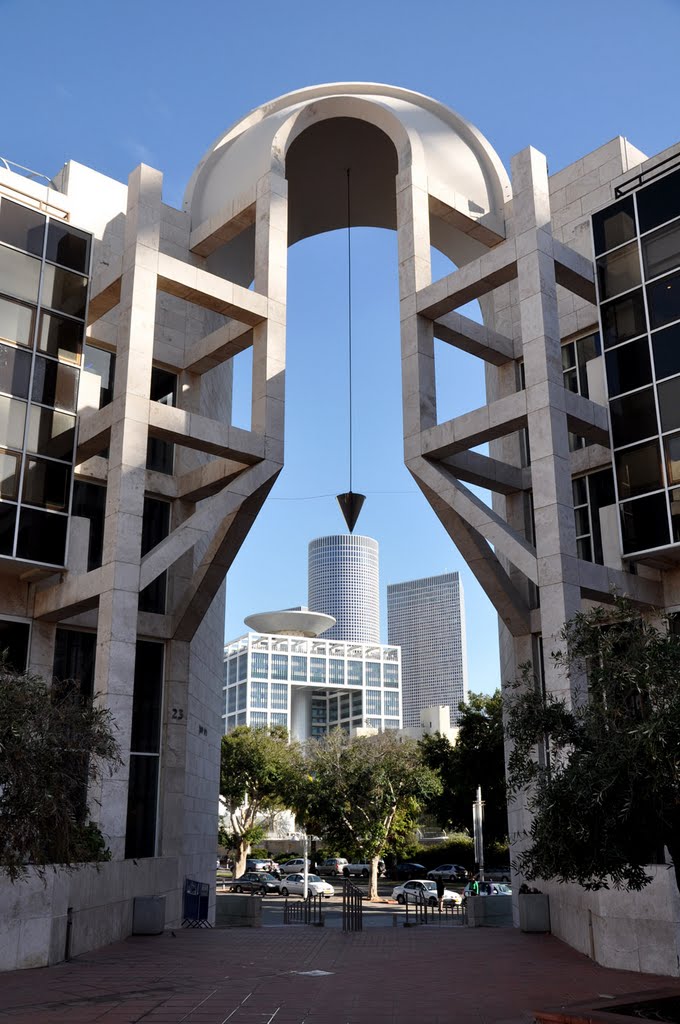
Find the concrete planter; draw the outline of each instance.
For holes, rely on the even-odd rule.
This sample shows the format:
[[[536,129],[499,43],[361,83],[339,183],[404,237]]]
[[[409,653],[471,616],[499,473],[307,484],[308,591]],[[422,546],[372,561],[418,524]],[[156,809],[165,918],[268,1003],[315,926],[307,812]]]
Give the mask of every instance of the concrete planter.
[[[549,898],[548,894],[518,894],[519,923],[521,932],[530,932],[547,933],[551,932]]]
[[[216,909],[215,928],[247,927],[258,928],[262,926],[262,897],[242,894],[218,894],[216,902]]]
[[[512,926],[512,897],[508,895],[492,895],[488,896],[469,896],[466,902],[468,927],[497,927]]]

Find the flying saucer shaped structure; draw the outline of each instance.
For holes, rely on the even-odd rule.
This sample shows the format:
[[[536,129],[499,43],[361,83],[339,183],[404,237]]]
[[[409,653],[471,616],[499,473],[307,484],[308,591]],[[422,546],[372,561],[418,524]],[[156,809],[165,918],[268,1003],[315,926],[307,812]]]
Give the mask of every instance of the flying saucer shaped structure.
[[[254,614],[245,618],[244,622],[247,627],[259,633],[281,635],[308,637],[316,637],[335,625],[336,619],[332,616],[317,612],[305,610],[282,610]]]

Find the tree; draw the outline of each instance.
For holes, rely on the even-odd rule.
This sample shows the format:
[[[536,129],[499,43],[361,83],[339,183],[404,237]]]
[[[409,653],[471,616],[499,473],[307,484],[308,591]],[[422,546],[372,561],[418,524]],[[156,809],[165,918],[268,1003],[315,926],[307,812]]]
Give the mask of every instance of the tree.
[[[423,802],[433,796],[441,786],[437,774],[425,765],[416,741],[402,741],[392,732],[351,738],[339,729],[325,737],[309,743],[306,750],[307,781],[298,793],[296,810],[308,829],[324,836],[325,842],[353,856],[357,855],[370,864],[369,899],[377,895],[378,862],[390,839],[394,828],[403,829],[405,815],[415,816]]]
[[[89,819],[87,809],[87,784],[98,780],[121,763],[118,745],[113,734],[111,713],[81,696],[74,686],[62,684],[49,687],[44,680],[34,675],[14,671],[2,656],[0,660],[0,868],[13,882],[25,875],[30,864],[42,875],[46,866],[52,864],[68,866],[81,862],[108,860],[110,855],[98,826]]]
[[[440,773],[443,785],[441,794],[428,804],[428,808],[441,826],[468,830],[472,817],[472,804],[475,798],[477,787],[481,785],[484,804],[484,835],[485,847],[507,839],[507,795],[505,779],[503,709],[500,689],[491,695],[470,693],[467,703],[460,703],[459,735],[455,745],[439,733],[424,736],[420,743],[426,764]]]
[[[236,849],[234,876],[242,874],[252,844],[259,842],[264,836],[262,816],[290,805],[293,793],[299,789],[299,776],[302,770],[301,752],[297,744],[289,744],[287,730],[280,726],[257,728],[240,726],[222,738],[221,755],[220,794],[226,805],[226,823],[220,831],[221,842]]]
[[[515,795],[525,790],[533,818],[529,832],[530,846],[517,857],[517,867],[528,877],[575,882],[587,889],[616,888],[640,890],[652,879],[645,868],[666,845],[674,862],[676,883],[680,889],[680,641],[669,620],[645,620],[626,600],[617,600],[614,606],[577,614],[562,630],[563,650],[552,656],[570,678],[576,692],[573,701],[542,695],[527,683],[528,667],[508,698],[508,732],[515,745],[509,761],[509,786]],[[548,757],[536,756],[542,744]]]

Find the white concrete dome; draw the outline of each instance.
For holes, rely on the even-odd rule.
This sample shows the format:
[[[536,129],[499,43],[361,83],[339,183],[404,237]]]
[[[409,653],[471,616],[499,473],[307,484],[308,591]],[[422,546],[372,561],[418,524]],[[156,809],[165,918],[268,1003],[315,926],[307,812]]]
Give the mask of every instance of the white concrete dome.
[[[316,637],[335,625],[335,617],[321,613],[304,610],[280,610],[253,614],[244,619],[245,625],[256,632],[266,634],[308,637]]]

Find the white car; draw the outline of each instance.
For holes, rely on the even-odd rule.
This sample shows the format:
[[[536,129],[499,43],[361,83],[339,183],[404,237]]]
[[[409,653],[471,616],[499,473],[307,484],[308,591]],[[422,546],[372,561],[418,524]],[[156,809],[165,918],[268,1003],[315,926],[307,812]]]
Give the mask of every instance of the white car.
[[[391,897],[401,904],[405,903],[407,898],[412,903],[423,898],[431,906],[438,906],[438,899],[436,882],[428,879],[417,879],[408,881],[394,888]],[[462,895],[452,890],[444,889],[443,902],[457,904],[462,904]]]
[[[297,858],[278,865],[282,875],[286,875],[297,872],[303,872],[305,864],[304,858]],[[309,869],[310,863],[309,858],[307,861],[307,866]]]
[[[301,873],[294,873],[284,878],[279,887],[280,894],[284,896],[291,894],[304,895],[304,875]],[[315,874],[308,874],[308,894],[316,896],[320,895],[326,898],[332,897],[335,893],[334,887],[319,876]]]

